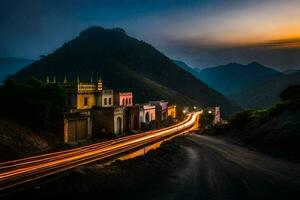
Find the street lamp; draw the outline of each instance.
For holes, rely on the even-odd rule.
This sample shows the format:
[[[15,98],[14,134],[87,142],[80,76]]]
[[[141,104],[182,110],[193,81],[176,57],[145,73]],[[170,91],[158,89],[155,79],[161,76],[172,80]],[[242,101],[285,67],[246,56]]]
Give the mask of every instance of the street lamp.
[[[195,111],[197,107],[196,106],[192,107],[194,108]]]

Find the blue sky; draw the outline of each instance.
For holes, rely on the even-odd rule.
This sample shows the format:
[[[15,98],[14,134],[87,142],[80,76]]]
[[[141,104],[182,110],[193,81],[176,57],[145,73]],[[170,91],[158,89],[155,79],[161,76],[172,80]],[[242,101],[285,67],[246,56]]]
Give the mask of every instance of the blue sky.
[[[233,62],[247,63],[257,61],[263,64],[280,69],[295,68],[300,68],[300,1],[294,0],[254,0],[248,1],[226,0],[204,0],[200,1],[192,0],[165,0],[161,1],[149,0],[144,1],[138,0],[94,0],[90,1],[74,0],[39,0],[0,0],[0,56],[24,57],[36,59],[40,55],[49,53],[59,47],[65,42],[73,38],[86,28],[93,25],[98,25],[106,28],[119,27],[125,29],[128,34],[132,36],[150,43],[171,58],[182,60],[193,66],[201,68]]]

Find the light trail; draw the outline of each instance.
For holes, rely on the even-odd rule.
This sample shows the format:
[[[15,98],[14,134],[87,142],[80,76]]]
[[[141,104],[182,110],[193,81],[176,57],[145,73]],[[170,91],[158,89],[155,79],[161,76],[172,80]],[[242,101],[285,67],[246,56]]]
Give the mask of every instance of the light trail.
[[[10,188],[54,174],[74,168],[83,165],[106,159],[112,158],[123,153],[152,144],[153,142],[157,142],[166,139],[190,129],[192,127],[198,122],[198,116],[203,112],[199,111],[199,112],[190,113],[184,121],[172,126],[158,130],[150,131],[136,135],[128,136],[116,139],[84,146],[67,150],[60,151],[16,160],[0,163],[0,192]]]

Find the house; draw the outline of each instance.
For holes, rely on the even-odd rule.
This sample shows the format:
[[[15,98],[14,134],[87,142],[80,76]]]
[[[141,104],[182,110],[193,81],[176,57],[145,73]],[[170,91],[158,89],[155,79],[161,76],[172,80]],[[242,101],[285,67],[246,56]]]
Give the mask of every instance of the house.
[[[139,106],[139,118],[141,123],[150,123],[152,121],[156,120],[156,110],[154,105],[148,104],[143,104],[139,105],[136,106]]]
[[[67,143],[76,143],[84,140],[89,139],[92,137],[92,124],[89,112],[79,113],[81,112],[77,112],[75,113],[66,113],[64,116],[64,142]]]
[[[114,104],[113,100],[114,96],[113,94],[113,90],[101,90],[96,93],[96,97],[97,101],[96,100],[96,105],[100,107],[112,107]]]
[[[216,106],[217,107],[211,107],[207,108],[208,112],[209,113],[213,115],[214,116],[213,125],[218,124],[220,124],[222,122],[221,115],[220,107]]]
[[[122,107],[106,107],[94,106],[91,112],[91,116],[93,124],[93,135],[97,137],[101,137],[105,135],[109,135],[113,134],[117,136],[123,133],[124,129],[125,113],[125,109]]]
[[[173,105],[169,104],[167,108],[167,117],[169,118],[170,117],[174,119],[175,117],[176,119],[176,105],[171,104]]]
[[[129,107],[133,106],[133,93],[131,92],[115,92],[114,95],[114,105],[116,106],[120,106]]]
[[[85,82],[80,82],[78,77],[76,82],[67,82],[66,77],[63,83],[57,83],[60,84],[65,89],[66,93],[66,99],[65,106],[67,110],[82,110],[91,109],[97,102],[97,95],[102,92],[102,80],[98,80],[95,82],[89,82],[83,83]]]
[[[167,112],[168,102],[162,100],[160,101],[150,101],[149,103],[150,105],[154,105],[156,110],[156,120],[159,121],[166,120],[167,118]]]
[[[125,111],[126,121],[126,130],[134,130],[136,131],[141,129],[141,123],[139,115],[140,113],[140,106],[130,106],[132,107],[127,107]]]

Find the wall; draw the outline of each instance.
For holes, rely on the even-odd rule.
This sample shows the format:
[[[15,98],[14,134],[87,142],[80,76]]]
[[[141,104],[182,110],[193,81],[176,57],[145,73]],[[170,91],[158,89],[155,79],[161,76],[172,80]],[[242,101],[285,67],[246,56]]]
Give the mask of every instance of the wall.
[[[96,102],[95,95],[93,94],[77,94],[77,109],[91,109],[95,104],[96,106]],[[87,105],[85,105],[84,99],[87,98]]]
[[[168,105],[167,113],[167,117],[169,117],[169,116],[173,118],[176,118],[176,107],[173,105],[169,106]]]

